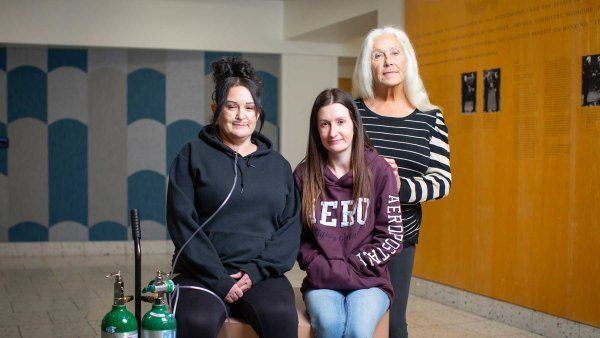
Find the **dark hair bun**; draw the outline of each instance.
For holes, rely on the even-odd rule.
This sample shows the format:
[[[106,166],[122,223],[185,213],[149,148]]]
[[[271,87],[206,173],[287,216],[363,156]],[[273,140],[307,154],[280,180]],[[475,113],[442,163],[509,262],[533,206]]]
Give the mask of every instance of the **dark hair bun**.
[[[262,84],[256,73],[252,65],[248,61],[234,57],[225,57],[213,62],[211,65],[214,83],[216,84],[220,83],[226,79],[231,77],[246,78],[258,84]]]

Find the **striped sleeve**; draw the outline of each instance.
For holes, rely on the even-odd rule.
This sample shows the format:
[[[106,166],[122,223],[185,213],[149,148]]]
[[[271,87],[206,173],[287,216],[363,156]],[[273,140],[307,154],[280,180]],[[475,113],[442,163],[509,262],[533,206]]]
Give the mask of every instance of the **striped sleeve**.
[[[400,199],[404,203],[414,203],[443,198],[449,194],[451,183],[450,154],[448,136],[448,130],[441,111],[436,111],[436,117],[431,138],[429,142],[430,152],[430,163],[428,168],[424,174],[419,176],[405,177],[401,177]]]

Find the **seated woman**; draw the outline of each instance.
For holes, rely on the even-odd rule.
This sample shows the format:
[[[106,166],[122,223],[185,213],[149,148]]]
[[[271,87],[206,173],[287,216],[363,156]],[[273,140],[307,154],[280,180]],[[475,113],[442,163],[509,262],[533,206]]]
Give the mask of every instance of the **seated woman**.
[[[298,323],[293,290],[284,273],[292,268],[298,251],[301,228],[299,216],[299,203],[290,165],[280,154],[273,150],[271,142],[254,129],[258,120],[264,121],[261,100],[262,85],[249,62],[234,58],[225,58],[212,63],[212,73],[215,83],[212,124],[202,128],[198,138],[188,142],[178,154],[170,168],[167,207],[167,226],[175,247],[174,272],[179,274],[174,280],[176,284],[189,287],[181,290],[177,298],[177,337],[216,337],[227,315],[226,311],[250,324],[261,338],[298,337]],[[189,286],[207,289],[220,298]]]
[[[301,268],[307,272],[302,288],[307,309],[316,338],[371,337],[378,323],[388,308],[393,297],[393,291],[386,266],[392,257],[400,252],[402,247],[403,229],[398,189],[394,172],[384,159],[368,144],[357,108],[350,95],[338,89],[328,89],[318,94],[311,111],[307,155],[294,172],[295,183],[302,195],[302,209],[303,231],[298,261]]]

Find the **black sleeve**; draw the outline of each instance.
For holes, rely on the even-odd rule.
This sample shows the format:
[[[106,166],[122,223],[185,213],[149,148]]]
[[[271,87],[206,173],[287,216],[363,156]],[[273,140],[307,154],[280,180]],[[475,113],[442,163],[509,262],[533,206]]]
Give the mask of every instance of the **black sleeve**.
[[[173,162],[170,169],[167,197],[167,227],[177,253],[184,244],[200,226],[194,202],[195,190],[193,171],[187,158],[180,153]],[[211,242],[203,231],[199,231],[184,249],[176,263],[176,269],[188,272],[223,299],[236,282],[229,276]]]

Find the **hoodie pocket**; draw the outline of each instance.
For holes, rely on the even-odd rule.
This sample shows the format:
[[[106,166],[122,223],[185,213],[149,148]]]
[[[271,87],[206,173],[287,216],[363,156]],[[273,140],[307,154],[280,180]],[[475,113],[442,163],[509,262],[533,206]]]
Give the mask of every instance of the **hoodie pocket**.
[[[213,232],[209,234],[209,238],[216,250],[222,262],[228,262],[245,263],[260,256],[266,245],[266,239],[262,237],[246,235],[245,234],[218,232]]]
[[[311,285],[316,288],[341,289],[352,289],[356,282],[355,283],[356,276],[351,274],[345,261],[340,259],[327,259],[323,256],[319,254],[307,268],[307,276]]]

